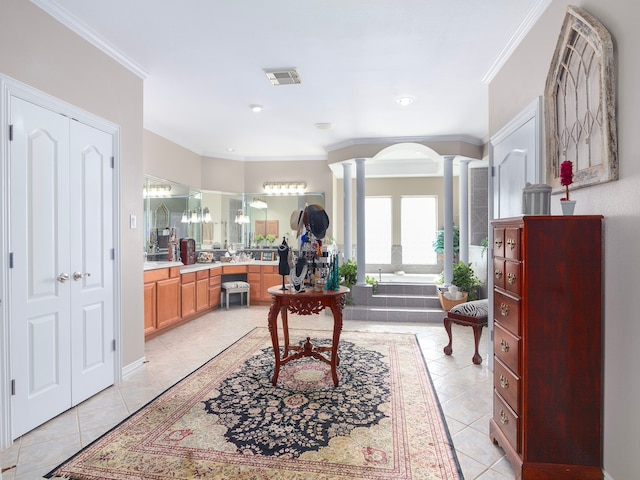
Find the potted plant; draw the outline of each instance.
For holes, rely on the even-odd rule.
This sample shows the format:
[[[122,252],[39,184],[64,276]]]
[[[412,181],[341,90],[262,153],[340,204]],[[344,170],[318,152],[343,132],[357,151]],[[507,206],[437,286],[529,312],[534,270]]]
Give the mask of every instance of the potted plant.
[[[466,265],[464,262],[460,262],[453,265],[453,278],[451,284],[457,286],[461,292],[467,292],[467,301],[472,301],[477,299],[477,287],[482,284],[480,280],[477,276],[472,268],[470,263]],[[441,273],[439,279],[435,282],[439,284],[444,284],[444,273]]]
[[[273,246],[274,241],[275,243],[276,237],[273,235],[270,234],[266,235],[265,240],[270,244],[268,245]]]
[[[265,238],[262,234],[257,234],[254,236],[254,240],[256,244],[256,246],[261,247],[263,242]]]
[[[442,229],[437,232],[436,239],[432,242],[432,246],[437,254],[440,255],[444,254],[444,229]],[[457,258],[459,253],[459,227],[454,225],[453,230],[453,242],[454,258]]]

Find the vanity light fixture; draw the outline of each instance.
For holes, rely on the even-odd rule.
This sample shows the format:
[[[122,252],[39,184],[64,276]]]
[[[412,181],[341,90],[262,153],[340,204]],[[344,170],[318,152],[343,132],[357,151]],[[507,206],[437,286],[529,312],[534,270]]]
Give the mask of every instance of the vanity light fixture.
[[[184,211],[181,219],[181,223],[189,223],[189,219],[187,213],[187,211]]]
[[[190,224],[191,223],[199,223],[200,221],[198,213],[196,210],[195,210],[191,212]]]
[[[239,209],[235,218],[235,223],[240,224],[248,224],[250,221],[248,216],[243,213],[242,209]]]
[[[210,211],[208,207],[204,207],[203,212],[203,223],[207,224],[212,222],[212,217]]]
[[[254,198],[250,203],[251,208],[262,209],[266,209],[268,206],[266,202],[260,199]]]
[[[165,198],[170,196],[172,188],[170,185],[151,185],[144,189],[144,198]]]
[[[306,190],[307,186],[306,182],[302,181],[268,181],[263,183],[263,187],[266,193],[275,194],[297,194],[302,193]]]

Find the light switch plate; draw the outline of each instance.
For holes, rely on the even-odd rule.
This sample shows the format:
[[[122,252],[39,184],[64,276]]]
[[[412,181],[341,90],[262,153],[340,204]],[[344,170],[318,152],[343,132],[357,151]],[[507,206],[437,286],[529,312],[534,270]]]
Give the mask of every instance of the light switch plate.
[[[136,215],[132,214],[130,214],[130,227],[131,229],[135,229],[137,226],[137,220]]]

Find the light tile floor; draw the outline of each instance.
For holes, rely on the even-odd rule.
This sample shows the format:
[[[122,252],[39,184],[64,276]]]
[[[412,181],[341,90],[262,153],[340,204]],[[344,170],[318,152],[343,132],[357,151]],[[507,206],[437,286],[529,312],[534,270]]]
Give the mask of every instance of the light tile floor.
[[[7,470],[2,474],[2,480],[33,480],[39,478],[77,451],[98,437],[176,382],[257,326],[266,326],[268,307],[232,308],[228,311],[217,310],[147,342],[145,348],[147,362],[144,369],[132,375],[118,385],[109,388],[16,440],[12,446],[0,453],[0,466]],[[514,480],[514,475],[501,449],[493,445],[488,436],[488,424],[491,413],[492,382],[486,359],[489,341],[486,329],[483,335],[480,352],[484,360],[481,366],[472,365],[473,338],[472,329],[453,325],[453,356],[443,355],[443,348],[449,340],[441,324],[345,321],[344,330],[360,330],[416,333],[441,403],[460,463],[466,480]],[[290,328],[307,326],[311,328],[332,329],[332,323],[326,314],[304,317],[289,316]]]

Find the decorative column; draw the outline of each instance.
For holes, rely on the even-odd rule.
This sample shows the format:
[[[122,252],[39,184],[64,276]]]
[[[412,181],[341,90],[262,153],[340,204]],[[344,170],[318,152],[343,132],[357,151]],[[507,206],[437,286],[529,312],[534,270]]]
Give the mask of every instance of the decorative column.
[[[450,285],[453,279],[453,161],[456,156],[443,156],[443,163],[444,189],[444,286]]]
[[[342,163],[343,171],[343,223],[344,261],[351,260],[353,247],[352,242],[352,163]]]
[[[468,264],[469,262],[469,211],[468,213],[469,201],[468,176],[469,164],[471,160],[466,159],[459,162],[460,167],[459,180],[459,209],[460,213],[459,224],[459,261]]]
[[[357,285],[365,285],[366,272],[365,245],[365,158],[355,159],[356,165],[356,187],[357,231]]]

